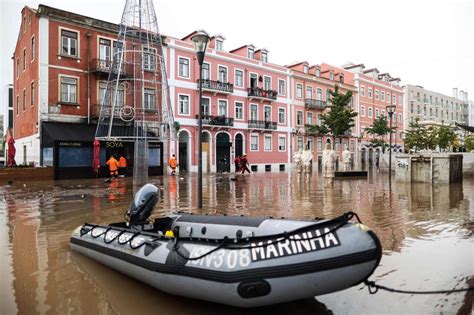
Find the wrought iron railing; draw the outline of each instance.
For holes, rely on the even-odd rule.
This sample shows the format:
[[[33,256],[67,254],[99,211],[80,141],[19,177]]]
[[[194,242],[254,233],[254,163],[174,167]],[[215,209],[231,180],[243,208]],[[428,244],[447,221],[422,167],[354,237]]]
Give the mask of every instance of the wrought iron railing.
[[[273,100],[276,100],[278,92],[273,90],[266,90],[256,87],[250,87],[252,88],[248,88],[248,97],[255,97]]]
[[[220,126],[233,126],[234,124],[234,119],[229,117],[223,116],[203,115],[202,117],[202,121],[203,125]],[[196,115],[196,119],[198,119],[198,115]]]
[[[211,90],[220,92],[229,93],[233,93],[233,84],[225,82],[217,81],[206,79],[199,80],[198,78],[197,82],[199,87],[199,83],[201,83],[203,89]]]
[[[277,123],[275,122],[267,121],[249,120],[248,123],[248,128],[251,129],[259,129],[272,130],[276,130],[277,128]]]
[[[306,98],[305,101],[305,107],[309,109],[324,109],[327,107],[327,103],[326,101],[313,99]]]
[[[120,71],[120,75],[123,76],[127,77],[133,75],[133,70],[130,64],[122,63],[122,65],[115,63],[111,60],[97,59],[93,59],[90,64],[90,71],[92,72],[101,73],[105,73],[107,74],[111,72],[117,75]]]

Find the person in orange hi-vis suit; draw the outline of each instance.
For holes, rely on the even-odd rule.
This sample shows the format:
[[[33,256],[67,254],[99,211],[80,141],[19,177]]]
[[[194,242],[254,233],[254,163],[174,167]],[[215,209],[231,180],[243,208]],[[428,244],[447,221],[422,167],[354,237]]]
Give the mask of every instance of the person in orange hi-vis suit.
[[[179,165],[176,159],[175,154],[173,154],[171,158],[169,160],[169,165],[172,170],[171,175],[175,175],[176,173],[176,167],[179,166]]]
[[[118,169],[119,177],[125,177],[126,174],[127,160],[123,155],[121,155],[118,162]]]
[[[118,162],[112,154],[109,159],[106,163],[109,167],[110,174],[112,178],[118,176],[118,170],[119,164]]]

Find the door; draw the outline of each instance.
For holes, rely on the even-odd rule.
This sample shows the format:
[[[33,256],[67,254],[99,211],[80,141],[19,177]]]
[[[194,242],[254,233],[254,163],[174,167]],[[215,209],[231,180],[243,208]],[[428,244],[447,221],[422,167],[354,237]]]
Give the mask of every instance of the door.
[[[99,56],[100,68],[103,69],[109,69],[110,65],[111,55],[111,42],[110,40],[102,39],[102,37],[99,41]]]
[[[250,87],[252,88],[256,88],[257,86],[257,75],[255,74],[251,74],[250,77]]]
[[[235,138],[235,156],[242,156],[244,152],[243,151],[243,136],[241,134],[237,134]]]
[[[226,172],[230,171],[230,145],[231,147],[230,139],[229,135],[225,133],[219,133],[216,138],[216,156],[217,168],[217,172]]]
[[[189,164],[188,157],[188,152],[189,136],[187,132],[181,132],[179,135],[179,150],[178,159],[179,167],[179,171],[188,171],[188,162]]]

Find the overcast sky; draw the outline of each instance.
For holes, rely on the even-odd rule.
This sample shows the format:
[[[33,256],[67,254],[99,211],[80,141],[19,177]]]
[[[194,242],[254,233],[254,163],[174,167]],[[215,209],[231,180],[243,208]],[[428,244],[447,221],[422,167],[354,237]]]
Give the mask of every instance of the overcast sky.
[[[283,65],[305,60],[312,64],[327,63],[339,66],[349,61],[365,64],[367,68],[376,67],[381,71],[401,78],[403,84],[415,84],[451,96],[453,87],[468,91],[470,99],[474,99],[473,57],[474,47],[473,1],[465,0],[442,1],[402,0],[393,1],[337,0],[312,1],[296,0],[244,0],[234,1],[212,0],[154,0],[160,30],[163,34],[180,38],[196,29],[204,29],[212,35],[219,33],[226,37],[224,49],[229,50],[248,43],[269,50],[269,61]],[[3,109],[5,98],[5,85],[12,82],[13,72],[11,59],[19,29],[21,8],[25,5],[37,8],[39,3],[119,24],[125,0],[46,0],[42,1],[0,0],[0,83]]]

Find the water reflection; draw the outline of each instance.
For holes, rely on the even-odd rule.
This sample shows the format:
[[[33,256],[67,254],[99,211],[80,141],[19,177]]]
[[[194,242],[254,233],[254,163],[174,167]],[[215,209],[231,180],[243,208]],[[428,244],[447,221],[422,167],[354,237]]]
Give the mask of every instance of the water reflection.
[[[437,311],[455,312],[466,303],[462,295],[438,298],[391,296],[382,294],[372,297],[359,287],[311,300],[252,310],[242,310],[168,295],[102,266],[69,250],[69,235],[74,228],[85,222],[105,223],[121,220],[136,189],[127,178],[106,183],[101,180],[15,184],[11,187],[0,187],[0,236],[7,236],[0,254],[2,278],[0,314],[8,314],[17,311],[22,314],[49,313],[145,313],[159,309],[161,313],[195,314],[224,313],[229,314],[322,313],[364,313],[391,312],[390,308],[381,307],[389,302],[406,306],[405,313],[415,310],[422,313]],[[203,209],[197,211],[195,189],[197,181],[196,176],[152,178],[153,182],[161,187],[161,197],[156,209],[156,216],[180,210],[203,213],[238,214],[309,219],[316,217],[333,217],[348,211],[356,211],[364,223],[374,229],[381,239],[384,249],[382,264],[374,276],[388,285],[408,286],[423,289],[445,288],[463,284],[474,275],[472,251],[474,180],[465,180],[464,184],[433,186],[419,183],[413,184],[392,183],[391,188],[384,174],[370,174],[369,180],[336,180],[328,186],[317,173],[311,175],[281,172],[238,177],[223,175],[204,176]],[[438,266],[435,262],[447,265]]]

